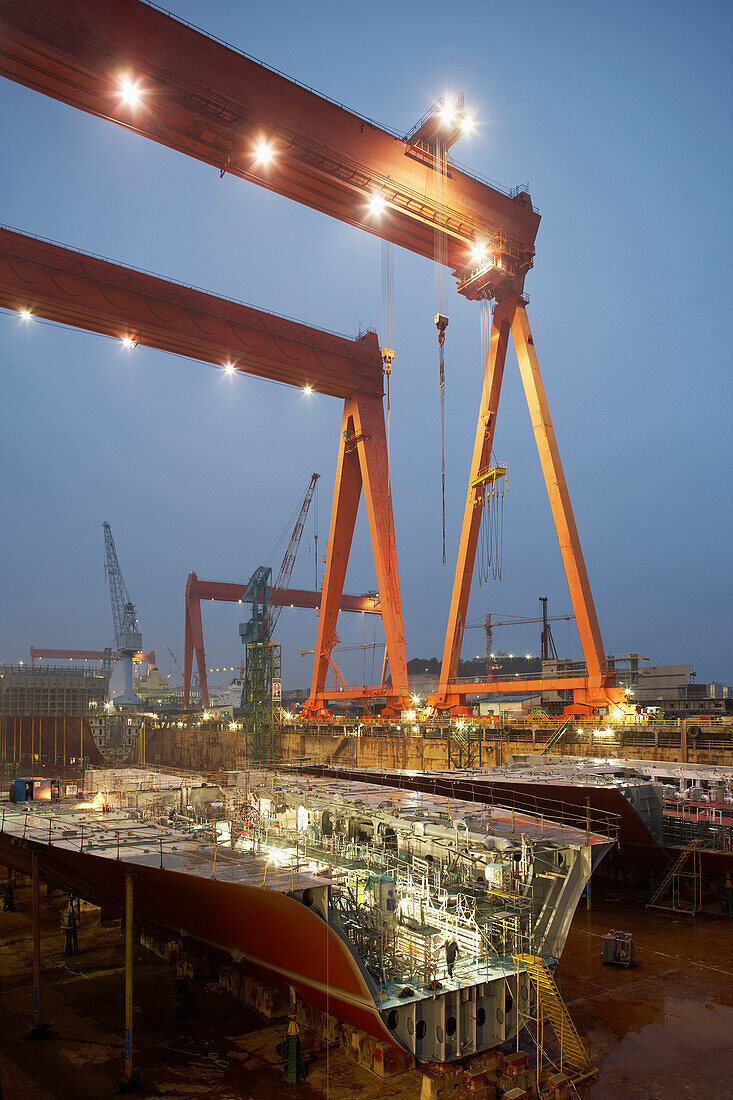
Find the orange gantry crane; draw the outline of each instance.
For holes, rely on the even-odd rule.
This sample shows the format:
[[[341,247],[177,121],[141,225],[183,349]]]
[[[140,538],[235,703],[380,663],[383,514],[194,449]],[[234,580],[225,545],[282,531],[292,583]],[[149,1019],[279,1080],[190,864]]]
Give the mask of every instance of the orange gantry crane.
[[[353,697],[378,694],[397,710],[409,699],[403,624],[387,462],[385,426],[382,399],[382,356],[375,332],[351,340],[76,251],[0,227],[0,306],[126,340],[134,333],[138,343],[293,386],[318,388],[320,393],[344,399],[340,455],[344,449],[344,431],[353,431],[353,423],[370,425],[350,451],[348,467],[353,508],[351,519],[339,515],[339,533],[350,544],[363,483],[377,579],[378,600],[393,677],[388,689],[351,687]],[[333,569],[333,519],[322,594],[287,592],[287,604],[301,600],[301,606],[321,608],[316,647],[323,661],[317,660],[319,710],[326,707],[328,658],[322,640],[324,621],[335,622],[340,606],[358,597],[343,597],[343,573],[338,555]],[[210,598],[240,601],[244,586],[199,582],[192,573],[187,590],[187,607],[197,624],[195,599]],[[373,610],[375,601],[367,597],[356,610]],[[198,668],[205,666],[202,645]]]
[[[584,676],[543,681],[543,687],[572,689],[578,710],[618,701],[623,697],[607,662],[526,310],[523,281],[532,264],[539,218],[526,191],[507,194],[446,163],[446,153],[468,119],[448,105],[430,112],[405,136],[390,132],[140,0],[4,0],[0,12],[0,74],[73,106],[116,123],[178,151],[288,197],[450,267],[464,297],[496,301],[444,648],[439,690],[429,701],[438,709],[458,713],[465,711],[467,688],[456,681],[509,336],[514,342],[587,669]],[[400,597],[394,543],[380,371],[373,371],[367,390],[341,385],[345,404],[309,710],[315,714],[326,705],[325,680],[361,487],[365,493],[386,635],[394,706],[408,700]],[[471,692],[509,690],[509,683],[471,684]],[[188,325],[190,340],[205,346],[203,358],[212,361],[211,345]],[[128,338],[157,346],[143,323]],[[223,325],[218,353],[237,354]],[[385,694],[380,685],[351,690],[363,696]],[[514,681],[510,690],[537,690],[539,684]],[[191,344],[183,340],[176,349],[191,355]],[[308,384],[327,392],[320,384],[322,371]]]
[[[199,676],[203,706],[208,707],[209,700],[201,607],[201,601],[224,602],[242,604],[247,588],[247,583],[235,583],[200,580],[194,571],[188,575],[185,600],[184,703],[188,707],[194,657]],[[269,594],[269,605],[279,610],[283,607],[302,608],[317,610],[321,607],[322,592],[288,588],[284,589],[273,586]],[[354,596],[342,594],[339,609],[346,612],[381,615],[379,596],[374,595]]]

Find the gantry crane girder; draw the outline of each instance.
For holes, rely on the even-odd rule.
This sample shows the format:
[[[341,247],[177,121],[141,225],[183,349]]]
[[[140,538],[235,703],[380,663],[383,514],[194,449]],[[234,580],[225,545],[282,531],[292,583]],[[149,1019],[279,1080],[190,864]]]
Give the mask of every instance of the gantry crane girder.
[[[248,584],[200,580],[194,571],[188,575],[185,600],[184,697],[185,706],[189,705],[193,663],[195,657],[199,678],[203,706],[208,707],[209,697],[201,609],[201,600],[221,602],[243,603],[247,592]],[[280,589],[272,587],[268,594],[268,603],[270,607],[280,608],[285,606],[318,610],[321,604],[322,592],[296,589]],[[340,609],[346,612],[381,615],[380,598],[375,594],[356,596],[341,594]]]
[[[106,655],[105,651],[93,650],[53,649],[30,646],[31,665],[34,666],[36,660],[72,660],[97,661],[104,662]],[[133,656],[133,663],[138,664],[146,663],[149,668],[157,668],[155,651],[151,651],[147,653],[139,652]],[[117,661],[124,659],[120,653],[109,651],[109,659]]]
[[[383,617],[393,684],[386,687],[396,706],[409,697],[403,624],[387,458],[382,391],[382,360],[377,335],[372,332],[351,340],[73,250],[0,227],[0,306],[119,338],[133,334],[140,344],[218,365],[231,362],[237,371],[299,387],[309,386],[326,395],[344,398],[344,425],[359,416],[372,427],[359,438],[360,461],[368,465],[372,475],[351,480],[349,507],[356,514],[363,485],[380,598],[343,597],[343,573],[335,579],[329,563],[334,553],[343,554],[344,546],[328,545],[323,597],[333,626],[339,609],[375,611]],[[286,603],[319,608],[322,594],[289,590]],[[315,659],[315,668],[322,671],[318,706],[324,707],[327,657]],[[339,489],[344,453],[343,425],[333,512],[342,498]],[[320,636],[316,647],[325,654],[330,638]],[[229,599],[223,586],[218,593],[199,597]],[[235,586],[232,598],[239,601],[244,586]],[[196,626],[200,621],[200,609],[191,604]],[[352,600],[364,600],[359,606],[348,606]]]
[[[40,239],[0,227],[0,305],[15,310],[28,310],[36,316],[220,366],[231,364],[235,369],[269,380],[312,389],[330,396],[344,398],[356,391],[380,397],[383,391],[381,354],[376,334],[371,331],[354,340],[319,330],[289,319]]]
[[[540,218],[525,191],[509,195],[450,164],[439,185],[435,147],[444,135],[437,133],[422,141],[420,129],[400,137],[166,13],[138,0],[5,0],[0,7],[0,74],[81,110],[113,122],[196,159],[299,202],[431,259],[436,255],[436,230],[443,240],[439,258],[454,271],[460,292],[472,299],[520,292],[532,261]],[[123,79],[135,85],[140,98],[135,105],[122,92]],[[456,136],[447,124],[443,144],[450,145]],[[380,214],[373,211],[373,197],[379,197]],[[479,259],[476,244],[485,246]]]

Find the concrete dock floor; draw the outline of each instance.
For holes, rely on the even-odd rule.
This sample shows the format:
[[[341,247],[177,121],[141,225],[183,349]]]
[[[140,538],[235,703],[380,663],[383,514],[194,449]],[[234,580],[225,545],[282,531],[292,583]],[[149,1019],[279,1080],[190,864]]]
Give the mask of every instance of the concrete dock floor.
[[[733,1096],[733,923],[727,918],[688,918],[644,909],[641,900],[595,899],[591,914],[579,907],[560,967],[559,982],[571,1010],[590,1037],[592,1058],[601,1071],[598,1081],[585,1088],[586,1100],[679,1100],[689,1097],[728,1098]],[[59,894],[42,899],[42,973],[45,1013],[54,1030],[50,1039],[33,1042],[21,1041],[31,1018],[30,890],[26,884],[17,890],[18,913],[0,913],[0,1096],[5,1100],[92,1100],[113,1095],[122,1070],[123,944],[118,921],[106,925],[85,917],[79,935],[81,955],[65,958],[59,920],[66,900]],[[139,1098],[167,1096],[187,1100],[255,1100],[282,1096],[305,1100],[393,1097],[397,1100],[419,1100],[422,1077],[418,1071],[382,1081],[305,1031],[301,1038],[311,1066],[308,1083],[293,1087],[284,1085],[275,1048],[284,1035],[283,1023],[268,1021],[203,979],[190,982],[188,1018],[173,1018],[172,969],[140,947],[135,954],[135,1060],[145,1079]],[[636,965],[630,971],[600,965],[601,936],[613,927],[633,932],[637,945]]]
[[[560,966],[559,982],[565,999],[590,1038],[593,1063],[600,1069],[598,1080],[585,1091],[589,1100],[681,1100],[693,1097],[726,1100],[733,1096],[733,918],[700,915],[694,918],[645,908],[642,900],[608,899],[594,900],[592,913],[586,913],[584,899],[578,909]],[[628,969],[601,965],[601,936],[612,929],[632,932],[637,946],[635,965]]]

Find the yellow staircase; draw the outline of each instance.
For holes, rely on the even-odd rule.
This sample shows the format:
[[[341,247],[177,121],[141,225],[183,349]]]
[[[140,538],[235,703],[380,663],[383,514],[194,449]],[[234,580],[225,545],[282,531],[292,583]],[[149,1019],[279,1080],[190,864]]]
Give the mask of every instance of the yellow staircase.
[[[587,1050],[577,1030],[548,966],[542,958],[531,954],[522,953],[514,956],[515,962],[527,972],[536,992],[536,1016],[529,1016],[537,1024],[537,1037],[538,1055],[543,1046],[543,1026],[549,1022],[558,1042],[560,1050],[559,1069],[572,1080],[577,1082],[595,1073]]]
[[[693,838],[681,852],[677,859],[669,868],[666,875],[660,883],[647,904],[647,908],[651,907],[679,912],[694,914],[699,911],[701,904],[701,877],[699,849],[702,845],[702,840]],[[680,897],[680,883],[687,878],[691,883],[692,901],[682,903]],[[692,866],[688,869],[685,865],[692,856]],[[668,900],[667,895],[671,890],[671,896]]]

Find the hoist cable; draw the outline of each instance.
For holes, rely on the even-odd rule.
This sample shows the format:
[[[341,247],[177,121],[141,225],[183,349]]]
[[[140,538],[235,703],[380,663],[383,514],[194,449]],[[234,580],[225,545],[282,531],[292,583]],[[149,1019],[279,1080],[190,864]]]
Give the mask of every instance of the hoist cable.
[[[439,352],[440,356],[440,490],[442,506],[442,563],[446,564],[446,365],[442,348],[442,344],[440,344]]]
[[[394,355],[394,280],[393,247],[390,241],[381,240],[382,331],[383,345],[383,362],[386,378],[386,437],[387,459],[387,488],[389,508],[388,515],[388,550],[387,575],[391,577],[392,531],[393,520],[391,488],[391,399],[390,388],[392,359]]]
[[[444,229],[441,225],[441,221],[445,216],[447,193],[447,150],[445,144],[438,139],[435,148],[435,192],[436,218],[434,238],[434,266],[436,321],[443,313],[443,286],[447,256],[447,244]],[[439,330],[439,372],[441,435],[441,484],[442,506],[442,564],[446,566],[445,505],[445,375],[443,346],[444,330]]]

